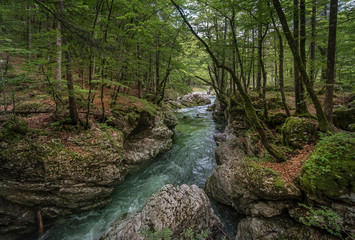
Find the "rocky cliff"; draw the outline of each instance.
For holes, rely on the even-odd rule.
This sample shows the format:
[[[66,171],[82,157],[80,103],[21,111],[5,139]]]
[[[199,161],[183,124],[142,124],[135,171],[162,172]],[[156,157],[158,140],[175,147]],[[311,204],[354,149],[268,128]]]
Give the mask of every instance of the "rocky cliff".
[[[33,217],[38,210],[46,218],[54,218],[72,213],[101,207],[110,203],[110,196],[115,185],[122,182],[132,167],[145,161],[170,148],[172,144],[173,129],[177,123],[176,117],[171,113],[164,111],[129,110],[129,112],[125,112],[120,109],[115,111],[110,120],[103,124],[93,123],[89,130],[67,129],[53,130],[54,124],[41,129],[30,128],[26,122],[19,119],[7,119],[1,130],[0,161],[0,201],[6,202],[0,208],[0,233],[9,236],[14,232],[26,231],[36,223]]]
[[[258,146],[258,140],[246,128],[243,119],[240,115],[236,121],[230,121],[224,133],[215,135],[215,139],[217,143],[216,158],[219,165],[213,174],[206,183],[206,191],[209,196],[226,205],[232,206],[237,212],[246,216],[238,225],[238,233],[235,239],[340,239],[344,238],[351,239],[355,236],[354,228],[355,210],[354,206],[355,158],[353,150],[355,146],[354,135],[348,134],[336,134],[319,142],[315,150],[296,178],[291,182],[282,178],[279,173],[262,165],[263,153]],[[303,127],[293,127],[292,135],[298,129]],[[307,121],[303,119],[300,123]],[[285,130],[282,134],[287,134]]]

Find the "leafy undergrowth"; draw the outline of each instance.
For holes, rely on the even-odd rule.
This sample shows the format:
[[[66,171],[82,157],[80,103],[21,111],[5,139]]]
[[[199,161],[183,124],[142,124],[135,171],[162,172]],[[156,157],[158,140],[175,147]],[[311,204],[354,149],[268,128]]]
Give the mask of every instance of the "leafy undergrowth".
[[[295,151],[294,153],[290,155],[287,161],[281,163],[273,162],[268,161],[260,163],[258,164],[267,168],[271,169],[280,174],[280,177],[287,182],[293,184],[294,179],[296,179],[299,175],[304,164],[312,152],[314,148],[314,145],[310,144],[311,145],[305,145],[303,149]]]

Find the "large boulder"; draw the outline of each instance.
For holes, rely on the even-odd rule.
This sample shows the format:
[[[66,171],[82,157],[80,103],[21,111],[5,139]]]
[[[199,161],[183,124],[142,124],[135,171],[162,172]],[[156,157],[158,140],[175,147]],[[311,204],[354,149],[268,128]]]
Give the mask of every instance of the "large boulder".
[[[124,162],[129,165],[136,165],[155,157],[160,153],[166,151],[172,147],[172,137],[174,133],[172,130],[177,124],[177,119],[175,115],[169,111],[165,111],[160,115],[141,114],[141,116],[138,120],[138,125],[131,133],[125,141],[124,146],[125,151],[124,158]]]
[[[327,235],[320,231],[295,222],[290,219],[281,217],[277,217],[270,219],[248,217],[240,221],[238,225],[238,229],[237,233],[236,240],[247,240],[256,239],[261,240],[284,239],[315,239],[322,240],[339,239],[329,235]]]
[[[137,239],[135,240],[146,239],[140,233],[142,229],[148,229],[154,232],[166,228],[170,229],[174,239],[180,237],[184,231],[192,227],[195,233],[197,233],[203,230],[215,228],[217,226],[221,227],[221,223],[219,219],[213,212],[208,198],[203,190],[194,185],[190,186],[184,184],[176,187],[170,184],[164,186],[156,193],[149,198],[146,203],[141,212],[127,215],[116,220],[106,232],[101,239],[108,240]]]
[[[282,142],[284,145],[296,148],[301,148],[306,144],[314,142],[317,138],[317,131],[319,127],[316,120],[310,118],[294,117],[289,117],[281,128],[281,132]]]
[[[342,223],[342,228],[355,234],[355,159],[355,133],[337,133],[330,136],[323,137],[316,147],[311,156],[306,162],[302,169],[300,177],[300,181],[301,188],[305,191],[307,198],[316,203],[315,205],[326,206],[333,212],[339,215]]]
[[[209,95],[202,93],[198,92],[194,92],[184,96],[180,99],[179,99],[181,104],[187,107],[195,106],[199,106],[211,104],[211,100],[209,99]]]
[[[173,131],[165,126],[157,126],[152,129],[148,129],[137,133],[138,134],[131,135],[125,143],[124,147],[126,151],[125,150],[124,160],[127,164],[132,165],[139,164],[156,156],[160,153],[169,149],[172,147],[172,141]]]
[[[314,200],[321,199],[325,200],[328,199],[331,201],[336,200],[343,202],[354,203],[354,197],[345,197],[355,194],[355,134],[351,133],[338,133],[331,136],[323,137],[318,143],[312,154],[303,167],[300,177],[301,186],[308,196]]]
[[[206,182],[206,191],[209,196],[226,205],[232,206],[237,212],[248,215],[255,216],[272,217],[281,214],[283,210],[290,206],[293,203],[289,200],[296,200],[301,198],[301,191],[293,185],[282,180],[280,176],[275,172],[250,161],[242,160],[237,161],[230,161],[218,166],[215,172]]]

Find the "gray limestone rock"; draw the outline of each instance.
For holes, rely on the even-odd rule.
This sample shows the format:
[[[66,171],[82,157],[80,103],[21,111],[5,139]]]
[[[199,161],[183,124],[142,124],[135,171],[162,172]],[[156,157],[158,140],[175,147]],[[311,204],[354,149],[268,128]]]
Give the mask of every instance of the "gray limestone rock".
[[[170,184],[164,186],[156,193],[151,196],[147,201],[141,212],[127,215],[116,220],[101,238],[105,240],[113,240],[134,239],[136,240],[145,239],[140,233],[140,229],[147,228],[154,231],[168,228],[171,230],[174,239],[182,234],[186,230],[192,227],[196,233],[206,229],[212,229],[216,226],[222,227],[222,224],[217,216],[213,212],[208,198],[202,189],[199,188],[195,185],[189,186],[185,184],[177,187]]]
[[[296,239],[301,240],[305,239],[316,240],[329,240],[338,238],[328,235],[327,235],[320,231],[295,222],[287,218],[279,217],[268,219],[248,217],[240,221],[238,225],[238,232],[235,240],[248,240],[255,239],[262,240],[285,239]]]
[[[230,161],[218,166],[213,175],[206,181],[206,191],[208,195],[220,202],[233,207],[237,212],[249,215],[256,216],[272,217],[281,214],[282,211],[291,204],[289,200],[296,200],[301,198],[301,191],[293,185],[283,181],[276,173],[271,170],[245,160],[241,160],[239,161]]]

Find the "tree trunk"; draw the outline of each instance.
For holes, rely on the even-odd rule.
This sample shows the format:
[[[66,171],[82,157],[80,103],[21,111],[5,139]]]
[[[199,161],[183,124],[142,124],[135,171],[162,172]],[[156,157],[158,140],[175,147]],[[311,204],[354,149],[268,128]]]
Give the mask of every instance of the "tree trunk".
[[[300,53],[303,64],[306,69],[306,48],[305,50],[306,42],[306,17],[305,0],[300,0]],[[302,81],[299,81],[299,90],[300,98],[299,113],[308,113],[307,105],[305,99],[305,90]]]
[[[256,86],[256,90],[261,96],[261,83],[262,71],[261,66],[262,50],[262,42],[263,44],[262,35],[262,27],[261,22],[258,27],[258,52],[257,73]]]
[[[59,84],[60,79],[61,81],[62,63],[62,42],[61,29],[61,25],[60,21],[58,21],[57,26],[56,34],[57,33],[56,39],[57,55],[56,62],[57,66],[56,71],[56,80],[57,80]]]
[[[156,97],[158,97],[160,93],[160,45],[159,36],[157,33],[156,40],[156,49],[155,64],[155,68],[156,74],[155,73],[156,82],[155,80],[156,89],[155,94],[156,92]]]
[[[75,100],[74,87],[72,74],[71,59],[69,50],[68,49],[65,53],[66,59],[66,71],[67,83],[69,102],[69,114],[71,121],[73,124],[77,124],[79,119],[78,114],[76,102]]]
[[[315,93],[311,82],[309,78],[300,56],[296,43],[291,33],[287,22],[286,17],[283,11],[279,0],[273,0],[273,4],[276,10],[283,28],[284,32],[290,48],[302,75],[302,79],[304,83],[312,101],[316,110],[319,125],[321,131],[326,132],[332,131],[331,128],[326,117],[324,113],[320,102]]]
[[[336,41],[337,19],[338,4],[338,0],[330,0],[330,7],[329,28],[328,43],[327,66],[327,75],[326,88],[324,104],[324,108],[326,116],[329,122],[332,122],[333,108],[333,97],[334,85],[335,67],[335,63]]]
[[[279,79],[280,89],[282,101],[287,117],[290,117],[291,115],[291,114],[288,108],[284,90],[284,68],[283,64],[284,60],[284,52],[282,35],[277,27],[272,13],[271,12],[271,16],[272,22],[274,27],[278,38],[279,44]]]
[[[294,57],[294,73],[295,99],[295,103],[296,107],[295,114],[302,114],[308,112],[307,109],[304,96],[304,91],[300,74],[299,69],[299,67],[297,63],[297,61]],[[294,35],[294,39],[297,51],[299,52],[300,45],[299,42],[300,42],[299,35],[299,7],[298,0],[294,0],[294,6],[293,19],[294,27],[293,31]]]
[[[311,26],[311,37],[310,56],[310,79],[312,83],[312,86],[314,83],[316,78],[315,73],[315,66],[316,48],[316,6],[316,0],[313,0],[312,3],[312,7]]]
[[[0,60],[0,69],[2,84],[2,89],[4,105],[4,110],[6,114],[8,106],[7,101],[7,96],[6,85],[3,69],[3,63],[7,62],[3,60]]]
[[[248,95],[243,89],[241,81],[237,78],[235,73],[230,67],[222,65],[218,62],[218,60],[211,50],[207,44],[194,30],[186,18],[179,6],[172,0],[171,1],[179,12],[182,18],[190,30],[193,34],[204,46],[206,50],[209,54],[213,61],[218,67],[226,70],[230,73],[233,78],[233,80],[237,85],[238,90],[240,93],[244,101],[244,105],[246,114],[251,123],[259,134],[261,141],[265,148],[270,154],[272,156],[278,161],[285,161],[285,158],[270,145],[265,130],[262,125],[256,113],[251,100]],[[241,61],[241,58],[235,32],[234,25],[234,11],[233,13],[233,17],[230,21],[232,33],[233,35],[234,45],[238,59],[239,64],[242,78],[245,77],[243,69],[243,65]]]

